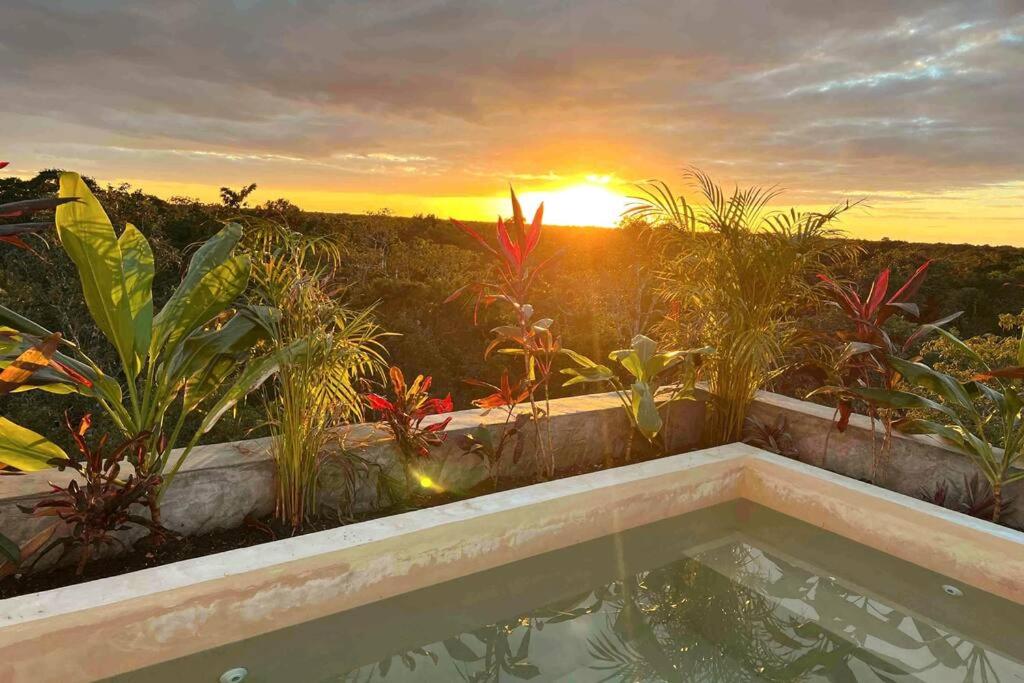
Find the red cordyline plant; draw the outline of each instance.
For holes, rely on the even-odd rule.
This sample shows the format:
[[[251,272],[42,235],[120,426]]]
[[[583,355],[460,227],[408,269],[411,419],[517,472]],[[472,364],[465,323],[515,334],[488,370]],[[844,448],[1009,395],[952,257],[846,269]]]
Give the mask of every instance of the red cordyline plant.
[[[523,387],[521,383],[512,384],[509,378],[509,373],[506,369],[502,374],[499,386],[478,380],[465,380],[467,384],[492,390],[487,396],[472,401],[473,405],[483,409],[484,415],[495,409],[502,409],[505,418],[497,442],[486,425],[481,424],[463,438],[461,446],[465,452],[474,454],[482,460],[491,479],[493,487],[497,490],[501,463],[507,447],[520,433],[530,419],[530,415],[526,414],[515,415],[516,407],[529,398],[529,391]],[[512,455],[512,462],[517,463],[522,454],[523,444],[521,439],[517,439]]]
[[[158,540],[168,532],[163,527],[137,512],[137,507],[154,509],[162,476],[144,470],[147,433],[110,447],[105,434],[94,448],[87,443],[86,434],[91,426],[91,416],[86,414],[75,428],[67,418],[66,423],[77,449],[66,459],[56,458],[50,463],[61,471],[68,467],[80,475],[80,480],[73,480],[65,486],[51,484],[53,495],[29,507],[21,507],[22,511],[37,517],[58,517],[70,532],[55,539],[41,550],[33,562],[33,566],[53,549],[62,548],[62,555],[72,551],[79,552],[76,574],[81,574],[89,560],[105,546],[125,546],[115,533],[127,529],[133,524],[147,528]],[[131,463],[135,472],[121,479],[123,462]]]
[[[552,259],[536,262],[535,251],[540,241],[543,215],[543,203],[538,207],[530,224],[526,223],[522,209],[514,191],[510,189],[513,216],[509,225],[500,216],[497,221],[495,243],[491,244],[472,228],[452,218],[453,224],[477,241],[492,257],[492,267],[487,281],[473,282],[458,289],[447,299],[446,304],[468,294],[475,294],[474,323],[478,320],[479,307],[502,302],[512,311],[512,322],[492,329],[494,337],[485,352],[485,359],[496,353],[522,357],[521,376],[509,383],[520,388],[529,404],[538,439],[538,456],[541,468],[549,477],[555,475],[550,439],[550,423],[542,435],[541,422],[549,413],[548,402],[554,361],[561,351],[561,340],[551,332],[553,320],[549,318],[535,319],[533,306],[529,301],[537,275]],[[541,397],[545,404],[543,409],[537,404]]]
[[[55,209],[59,205],[78,200],[73,197],[64,198],[46,198],[32,199],[0,204],[0,219],[30,218],[35,212]],[[7,243],[19,248],[31,251],[31,247],[21,238],[30,234],[36,234],[48,229],[56,227],[52,221],[27,221],[29,222],[6,223],[0,224],[0,242]],[[7,167],[10,163],[6,161],[0,161],[0,169]]]
[[[842,391],[854,387],[868,387],[893,390],[901,378],[889,362],[889,357],[905,357],[917,342],[926,334],[954,320],[961,312],[927,323],[920,323],[920,307],[911,301],[917,294],[933,261],[928,259],[893,294],[889,293],[890,269],[884,269],[876,277],[867,295],[863,298],[851,285],[837,282],[819,273],[818,278],[831,301],[846,317],[849,328],[835,333],[843,345],[832,372],[838,381],[837,428],[840,432],[845,430],[853,410],[853,396]],[[872,420],[881,419],[885,428],[883,450],[890,440],[894,414],[868,401],[867,406],[868,415]],[[918,325],[904,339],[895,339],[884,325],[894,316],[899,316]],[[837,387],[826,387],[816,392],[836,391]]]
[[[411,384],[407,384],[402,371],[394,365],[389,370],[392,398],[387,398],[375,393],[366,394],[367,404],[388,427],[396,441],[402,460],[407,492],[412,488],[412,469],[416,458],[428,458],[430,449],[441,445],[446,437],[444,430],[451,421],[451,417],[423,426],[423,422],[428,416],[452,412],[453,406],[450,394],[443,399],[430,397],[429,390],[433,379],[419,374]]]

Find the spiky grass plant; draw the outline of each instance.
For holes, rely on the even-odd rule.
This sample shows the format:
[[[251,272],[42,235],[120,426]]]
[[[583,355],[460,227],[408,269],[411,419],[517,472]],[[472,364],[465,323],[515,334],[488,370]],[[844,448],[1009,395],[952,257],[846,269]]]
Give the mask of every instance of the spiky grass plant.
[[[352,310],[342,302],[335,274],[344,254],[337,242],[329,238],[305,235],[278,224],[258,221],[252,225],[249,248],[253,256],[252,278],[256,297],[282,311],[278,320],[270,321],[273,345],[283,348],[301,339],[306,343],[307,352],[281,368],[275,385],[266,402],[268,422],[273,439],[272,451],[277,473],[277,518],[297,529],[309,515],[317,513],[317,481],[326,447],[341,424],[362,418],[361,398],[356,388],[361,377],[382,375],[385,367],[380,327],[374,322],[371,309]]]
[[[820,306],[823,298],[813,279],[819,273],[829,273],[833,264],[851,250],[835,238],[841,235],[834,224],[854,204],[844,203],[824,212],[777,211],[767,207],[780,193],[774,188],[735,188],[729,195],[705,173],[691,169],[687,174],[703,201],[695,206],[673,193],[667,184],[656,181],[643,185],[626,215],[647,220],[654,226],[662,249],[660,291],[671,312],[659,328],[664,343],[682,348],[709,345],[716,351],[704,360],[703,371],[712,398],[704,437],[709,445],[741,441],[748,408],[759,389],[765,388],[814,343],[800,327],[800,318]]]

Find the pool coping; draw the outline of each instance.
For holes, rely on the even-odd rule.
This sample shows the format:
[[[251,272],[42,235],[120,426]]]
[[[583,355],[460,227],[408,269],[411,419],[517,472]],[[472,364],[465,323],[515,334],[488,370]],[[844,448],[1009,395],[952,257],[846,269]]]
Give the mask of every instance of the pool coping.
[[[293,538],[184,561],[109,578],[0,601],[0,681],[86,681],[115,675],[264,633],[726,501],[743,498],[1024,605],[1024,534],[741,444],[729,445],[538,484]]]

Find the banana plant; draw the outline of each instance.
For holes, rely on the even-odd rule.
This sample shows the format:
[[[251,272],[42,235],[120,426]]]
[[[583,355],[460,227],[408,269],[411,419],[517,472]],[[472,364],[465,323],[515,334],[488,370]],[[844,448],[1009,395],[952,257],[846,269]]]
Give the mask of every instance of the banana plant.
[[[79,199],[56,207],[56,226],[61,243],[78,270],[86,305],[97,326],[117,352],[123,384],[105,372],[74,344],[59,340],[66,353],[55,352],[53,357],[77,376],[46,375],[38,388],[50,391],[74,391],[94,398],[126,438],[150,433],[143,465],[150,472],[165,472],[161,496],[201,436],[209,431],[227,411],[276,372],[280,364],[302,354],[301,341],[273,353],[252,357],[253,349],[269,336],[269,322],[280,313],[268,307],[231,307],[249,283],[250,259],[234,252],[241,235],[241,226],[230,222],[196,251],[180,284],[159,312],[154,312],[152,290],[154,263],[150,245],[141,232],[130,223],[118,236],[104,210],[78,173],[61,173],[59,196]],[[0,347],[0,362],[13,361],[35,339],[51,338],[52,332],[0,305],[0,327],[18,333],[6,347]],[[202,414],[197,428],[187,436],[182,433],[189,414]],[[180,445],[184,448],[174,464],[169,462],[172,449]],[[0,462],[7,457],[0,444]],[[5,434],[9,425],[0,425]]]
[[[612,369],[570,349],[562,349],[561,353],[568,356],[578,367],[562,368],[561,373],[570,377],[562,387],[582,383],[605,383],[612,386],[633,426],[649,443],[653,445],[664,424],[656,398],[658,387],[657,379],[663,373],[681,363],[685,364],[682,382],[674,386],[668,397],[663,399],[662,403],[683,398],[692,398],[696,377],[697,357],[711,352],[710,347],[694,349],[658,352],[656,342],[643,334],[633,337],[630,348],[611,351],[608,359],[618,363],[633,378],[628,392]]]
[[[998,369],[991,369],[978,354],[951,333],[938,329],[939,334],[943,335],[981,369],[976,375],[963,382],[920,363],[889,356],[888,361],[905,382],[918,389],[925,395],[907,391],[866,387],[847,387],[847,392],[881,406],[901,410],[921,411],[930,417],[907,416],[897,421],[896,425],[902,432],[932,435],[950,443],[968,455],[975,463],[988,481],[993,495],[992,522],[998,522],[1003,512],[1003,491],[1006,485],[1024,479],[1024,470],[1015,468],[1024,453],[1024,423],[1021,419],[1021,412],[1024,407],[1024,392],[1019,381],[1024,378],[1024,336],[1018,351],[1017,365]]]

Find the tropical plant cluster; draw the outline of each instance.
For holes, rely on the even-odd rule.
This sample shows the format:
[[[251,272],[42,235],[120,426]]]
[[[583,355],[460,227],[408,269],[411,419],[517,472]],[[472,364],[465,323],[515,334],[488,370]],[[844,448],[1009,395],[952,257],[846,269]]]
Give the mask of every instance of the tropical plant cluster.
[[[338,437],[342,425],[370,419],[380,422],[395,440],[395,466],[378,472],[387,504],[408,508],[424,490],[437,490],[450,412],[459,404],[480,408],[481,423],[457,441],[458,449],[478,460],[492,488],[526,456],[540,479],[559,477],[551,425],[551,398],[597,388],[615,395],[631,434],[621,453],[624,462],[669,453],[672,406],[703,395],[708,407],[703,439],[710,445],[746,440],[795,458],[801,455],[783,420],[764,422],[748,414],[757,392],[771,388],[831,403],[841,432],[857,410],[881,426],[873,479],[884,482],[884,463],[894,430],[931,434],[956,446],[978,466],[968,509],[999,522],[1012,502],[1003,491],[1024,475],[1018,467],[1024,447],[1024,338],[1010,342],[984,321],[997,318],[1004,331],[1020,328],[1024,255],[1003,250],[975,251],[1005,292],[1001,311],[985,298],[948,284],[962,261],[940,252],[932,258],[908,249],[846,240],[839,223],[858,206],[848,202],[824,211],[779,210],[775,188],[723,188],[697,169],[686,174],[693,191],[679,196],[663,181],[641,185],[620,231],[544,228],[542,204],[528,222],[514,190],[510,195],[511,217],[493,226],[377,214],[341,217],[303,212],[282,199],[248,208],[255,186],[223,191],[220,207],[183,199],[161,201],[124,186],[102,188],[74,173],[47,172],[30,181],[0,179],[0,409],[0,460],[7,474],[58,467],[78,476],[25,514],[54,519],[55,525],[21,545],[0,536],[0,574],[60,548],[81,567],[121,542],[119,532],[138,526],[151,544],[167,542],[159,505],[182,467],[200,443],[269,434],[277,481],[276,522],[295,533],[320,514],[319,477],[328,458],[343,461],[353,500],[357,469],[374,467],[349,453]],[[943,505],[948,497],[939,490],[921,494]],[[902,286],[889,287],[896,272],[906,276]],[[939,300],[950,292],[955,311]]]

